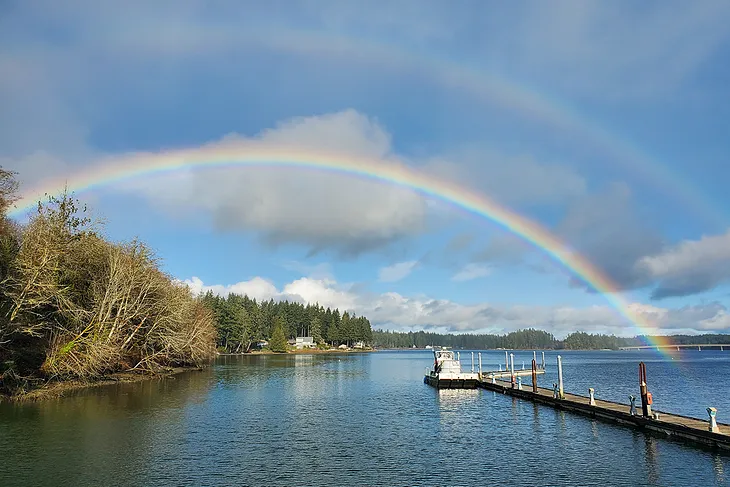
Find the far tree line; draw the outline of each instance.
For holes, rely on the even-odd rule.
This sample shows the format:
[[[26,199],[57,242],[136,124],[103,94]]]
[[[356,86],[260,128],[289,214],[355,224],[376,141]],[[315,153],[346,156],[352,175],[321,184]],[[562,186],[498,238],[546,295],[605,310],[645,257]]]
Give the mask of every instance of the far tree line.
[[[270,342],[269,347],[274,351],[285,351],[286,341],[299,336],[310,336],[318,345],[337,346],[343,344],[351,346],[358,342],[371,343],[373,336],[370,322],[367,318],[316,304],[303,304],[295,302],[270,300],[258,301],[245,295],[230,294],[226,297],[218,296],[209,291],[202,296],[203,302],[213,310],[217,328],[217,344],[219,349],[231,353],[250,351],[258,342],[265,341]]]
[[[585,350],[617,349],[622,347],[641,346],[655,342],[658,337],[652,336],[620,337],[602,334],[591,334],[583,332],[575,332],[560,341],[554,335],[545,331],[533,329],[524,329],[501,335],[495,334],[442,334],[422,331],[412,332],[398,332],[379,330],[373,331],[373,346],[380,348],[422,348],[428,345],[467,349],[552,349]],[[670,345],[703,344],[725,344],[730,342],[730,336],[723,334],[705,334],[703,335],[678,335],[664,336],[660,338],[661,343]]]

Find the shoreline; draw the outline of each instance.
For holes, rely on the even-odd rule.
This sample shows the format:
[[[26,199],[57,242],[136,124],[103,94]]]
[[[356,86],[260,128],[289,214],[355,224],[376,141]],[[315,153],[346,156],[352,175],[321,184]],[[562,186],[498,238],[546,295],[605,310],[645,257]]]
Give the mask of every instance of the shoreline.
[[[218,353],[217,356],[246,356],[269,355],[280,355],[313,354],[340,353],[361,353],[376,352],[376,349],[351,349],[347,350],[333,349],[321,350],[323,349],[302,349],[300,350],[290,350],[286,352],[275,352],[268,350],[234,353]]]
[[[156,379],[166,379],[185,372],[202,370],[206,367],[190,366],[169,368],[157,373],[124,371],[105,375],[99,379],[89,380],[76,379],[57,381],[51,381],[37,388],[18,395],[10,395],[0,392],[0,402],[20,403],[62,398],[69,392],[122,383],[133,383]]]

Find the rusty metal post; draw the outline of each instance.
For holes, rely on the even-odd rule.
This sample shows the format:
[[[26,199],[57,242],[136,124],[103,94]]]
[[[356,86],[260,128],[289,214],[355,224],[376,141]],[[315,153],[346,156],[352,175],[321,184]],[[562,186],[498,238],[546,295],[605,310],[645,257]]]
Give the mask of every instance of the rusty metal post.
[[[534,393],[538,393],[537,374],[537,365],[536,360],[537,359],[533,358],[532,363],[532,389]]]
[[[639,371],[640,393],[642,408],[642,415],[645,417],[651,417],[651,404],[652,400],[650,391],[648,393],[647,379],[646,366],[644,362],[640,362],[639,367]]]

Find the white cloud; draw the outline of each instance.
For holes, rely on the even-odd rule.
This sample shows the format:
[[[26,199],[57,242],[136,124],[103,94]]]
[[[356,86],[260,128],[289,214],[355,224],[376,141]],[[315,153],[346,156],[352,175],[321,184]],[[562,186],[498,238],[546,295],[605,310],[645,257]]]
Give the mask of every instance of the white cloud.
[[[381,282],[395,282],[403,279],[412,273],[414,269],[418,266],[418,261],[413,260],[398,263],[379,269],[378,278]]]
[[[711,289],[721,283],[730,280],[730,230],[723,235],[705,236],[698,240],[686,240],[653,255],[644,256],[636,265],[639,272],[645,272],[658,283],[653,295],[656,298],[687,295]]]
[[[192,210],[204,210],[210,214],[217,228],[224,231],[239,230],[260,232],[266,242],[273,244],[296,243],[304,245],[314,252],[332,248],[346,254],[357,254],[421,232],[424,228],[427,209],[423,197],[409,189],[362,178],[341,175],[333,171],[315,171],[307,168],[257,167],[253,168],[220,168],[208,171],[190,171],[176,175],[137,180],[127,185],[128,189],[141,193],[154,203],[172,213],[184,216]],[[250,149],[259,150],[290,151],[304,158],[318,158],[325,154],[337,158],[367,157],[387,165],[402,164],[390,155],[390,135],[375,121],[351,109],[338,113],[291,119],[253,137],[230,135],[219,142],[206,145],[202,148],[223,147],[231,151]]]
[[[453,281],[461,282],[466,281],[477,279],[486,276],[490,274],[492,270],[490,266],[482,264],[474,263],[470,263],[465,265],[462,269],[455,274],[452,278]]]
[[[314,279],[305,277],[286,284],[279,290],[266,280],[259,277],[232,285],[206,285],[197,278],[185,281],[196,292],[211,290],[222,295],[232,292],[243,293],[250,289],[250,296],[260,299],[293,300],[305,303],[318,303],[324,306],[346,310],[368,317],[373,326],[402,331],[424,329],[452,332],[503,333],[529,327],[547,330],[561,338],[574,331],[632,336],[643,332],[625,321],[614,308],[599,305],[586,307],[513,305],[509,306],[486,303],[468,305],[421,296],[409,297],[393,292],[376,294],[359,291],[355,286],[340,284],[331,279]],[[725,307],[717,303],[672,309],[634,303],[629,308],[663,333],[730,332],[730,315]]]

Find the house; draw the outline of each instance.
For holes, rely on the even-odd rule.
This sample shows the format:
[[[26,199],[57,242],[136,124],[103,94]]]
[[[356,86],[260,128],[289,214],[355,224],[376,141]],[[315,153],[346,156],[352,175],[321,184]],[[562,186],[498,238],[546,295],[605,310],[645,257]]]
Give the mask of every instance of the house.
[[[365,345],[363,341],[358,341],[354,343],[353,348],[357,349],[361,349],[365,348]]]
[[[296,337],[295,343],[293,345],[298,349],[308,348],[312,348],[316,347],[316,345],[313,339],[313,337]]]

